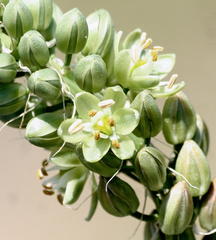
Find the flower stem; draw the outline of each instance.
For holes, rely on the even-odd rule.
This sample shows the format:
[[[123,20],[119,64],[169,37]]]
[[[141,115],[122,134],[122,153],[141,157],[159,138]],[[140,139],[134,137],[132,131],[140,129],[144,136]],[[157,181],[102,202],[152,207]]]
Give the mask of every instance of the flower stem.
[[[136,211],[136,212],[131,214],[131,216],[135,218],[143,221],[152,222],[157,220],[157,219],[156,215],[151,214],[153,215],[148,215],[140,213],[141,212]]]
[[[65,57],[64,67],[65,66],[70,66],[70,65],[72,58],[72,54],[67,54]]]

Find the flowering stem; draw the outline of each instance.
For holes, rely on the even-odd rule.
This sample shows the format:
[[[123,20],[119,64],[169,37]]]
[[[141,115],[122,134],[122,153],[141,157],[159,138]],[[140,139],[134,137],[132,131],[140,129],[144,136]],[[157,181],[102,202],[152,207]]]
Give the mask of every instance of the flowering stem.
[[[140,212],[137,211],[131,214],[131,216],[135,218],[143,221],[152,222],[157,220],[157,219],[156,215],[152,214],[153,215],[148,215],[140,213]]]
[[[65,57],[65,61],[64,66],[69,66],[71,62],[72,58],[72,54],[67,54]]]

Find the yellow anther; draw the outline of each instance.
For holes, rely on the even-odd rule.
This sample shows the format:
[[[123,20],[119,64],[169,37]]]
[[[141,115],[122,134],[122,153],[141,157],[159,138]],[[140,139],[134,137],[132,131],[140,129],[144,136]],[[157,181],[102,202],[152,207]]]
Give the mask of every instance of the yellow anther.
[[[88,116],[90,117],[94,117],[97,113],[97,111],[93,110],[91,111],[89,111]]]
[[[83,127],[82,120],[79,119],[77,120],[69,127],[68,132],[71,134],[73,134],[83,129],[84,125]]]
[[[158,51],[153,49],[151,52],[152,57],[152,61],[157,61],[158,57]]]
[[[115,126],[115,121],[113,119],[109,119],[109,121],[108,122],[111,127]]]
[[[152,43],[153,42],[151,38],[149,38],[144,42],[143,47],[143,49],[145,49],[149,47]]]
[[[100,138],[100,133],[98,132],[97,131],[94,135],[95,140],[99,140]]]
[[[170,88],[173,86],[176,81],[178,77],[178,74],[173,74],[170,79],[168,83],[167,87]]]
[[[112,99],[109,99],[99,102],[98,106],[101,108],[106,108],[111,106],[115,104],[115,101]]]
[[[49,164],[47,159],[46,159],[42,161],[42,165],[43,167],[47,167],[48,165]]]
[[[53,188],[53,187],[51,183],[47,183],[49,184],[45,184],[41,185],[45,188],[43,189],[52,190]]]
[[[37,172],[37,177],[40,181],[41,180],[45,177],[44,176],[41,171],[41,169],[38,169]]]
[[[164,48],[160,46],[155,46],[154,45],[153,50],[155,50],[159,52],[165,51],[164,50]]]
[[[118,149],[120,148],[120,144],[117,140],[113,140],[112,142],[112,146]]]
[[[51,190],[44,189],[43,192],[45,195],[49,195],[50,196],[54,194],[56,192],[53,191],[49,191]]]
[[[58,202],[62,205],[63,205],[63,196],[60,194],[58,194],[57,197]]]

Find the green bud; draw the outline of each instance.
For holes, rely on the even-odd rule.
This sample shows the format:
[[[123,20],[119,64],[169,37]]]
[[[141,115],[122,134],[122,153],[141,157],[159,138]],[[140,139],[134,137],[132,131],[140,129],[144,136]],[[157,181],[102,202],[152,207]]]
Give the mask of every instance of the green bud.
[[[167,235],[177,235],[183,233],[190,223],[193,213],[193,202],[192,197],[185,182],[178,182],[177,184],[172,187],[169,193],[165,199],[164,199],[159,212],[159,220],[162,232],[166,234]]]
[[[114,28],[110,14],[106,10],[102,9],[99,9],[91,14],[87,17],[87,21],[89,30],[89,34],[87,42],[85,47],[82,52],[85,55],[95,54],[99,55],[104,59],[110,52],[113,46],[114,36],[114,32],[115,34]]]
[[[51,0],[23,0],[23,1],[29,9],[32,15],[33,19],[33,28],[37,30],[42,31],[46,29],[50,24],[52,19],[53,9],[53,1]]]
[[[144,235],[144,240],[166,240],[164,235],[160,230],[156,223],[152,222],[148,222],[145,224]]]
[[[209,134],[208,129],[205,123],[200,116],[200,115],[197,114],[196,117],[196,131],[194,136],[193,139],[200,147],[205,154],[206,155],[208,154],[209,146]]]
[[[63,142],[59,137],[57,134],[57,130],[59,126],[63,120],[63,112],[61,111],[57,111],[55,112],[50,113],[46,113],[36,116],[35,118],[31,119],[26,128],[26,133],[25,135],[26,139],[34,145],[41,147],[48,148],[58,146],[60,146]]]
[[[86,91],[92,92],[92,93],[101,91],[105,86],[107,79],[108,74],[107,73],[106,65],[102,58],[98,55],[91,55],[81,59],[78,63],[75,69],[75,79],[80,88]]]
[[[21,62],[26,66],[30,68],[33,72],[40,68],[45,67],[49,60],[49,50],[43,37],[40,33],[34,30],[33,30],[24,34],[21,39],[18,48],[19,53]]]
[[[212,182],[210,187],[207,193],[203,198],[202,200],[202,204],[200,213],[199,217],[199,221],[202,228],[208,231],[211,231],[216,228],[216,177]]]
[[[142,36],[142,34],[143,34],[141,29],[136,29],[134,30],[127,35],[124,40],[122,45],[123,49],[130,49],[139,41]]]
[[[22,85],[18,83],[7,83],[9,84],[4,84],[0,85],[0,115],[9,115],[14,113],[25,107],[26,102],[27,98],[27,89]]]
[[[23,1],[24,0],[11,0],[6,6],[4,11],[3,18],[3,23],[10,36],[14,37],[15,39],[19,39],[24,33],[32,29],[33,27],[33,21],[32,16],[30,11]]]
[[[167,238],[163,240],[196,240],[193,232],[191,228],[190,227],[186,229],[182,234],[176,235],[171,235],[165,237]]]
[[[140,122],[138,128],[140,131],[141,136],[144,138],[148,138],[156,136],[161,130],[162,126],[162,117],[159,109],[156,102],[152,96],[152,95],[145,91],[139,93],[134,100],[131,105],[131,107],[139,111],[140,115]]]
[[[168,163],[167,162],[165,158],[161,152],[155,148],[151,147],[143,147],[138,153],[135,161],[135,165],[136,171],[140,179],[145,186],[152,191],[157,191],[163,188],[164,182],[165,184],[167,174],[166,172]]]
[[[39,70],[33,73],[28,79],[28,86],[31,92],[35,94],[45,100],[50,101],[58,99],[61,95],[61,87],[60,80],[58,74],[54,70],[47,68],[45,69]]]
[[[7,83],[11,82],[15,79],[16,75],[16,72],[18,67],[15,59],[12,55],[4,53],[1,53],[0,56],[0,83]]]
[[[137,209],[139,205],[139,201],[134,191],[129,184],[128,184],[122,180],[120,178],[116,177],[109,183],[107,187],[107,192],[106,189],[106,185],[108,180],[105,178],[101,177],[98,189],[99,199],[100,202],[105,211],[106,211],[110,214],[118,217],[122,217],[127,216],[135,212]]]
[[[93,172],[97,173],[102,176],[105,177],[110,177],[114,175],[118,170],[119,169],[121,164],[121,160],[112,155],[107,155],[104,157],[98,162],[93,163],[86,161],[83,155],[82,149],[81,145],[78,145],[76,150],[77,150],[78,155],[81,162],[86,168]]]
[[[5,51],[6,50],[12,52],[11,54],[15,56],[16,53],[17,55],[17,41],[0,30],[0,38],[1,52],[4,53]]]
[[[27,112],[30,108],[36,107],[33,110],[25,114],[24,118],[24,120],[22,116],[17,119],[13,121],[8,124],[10,127],[19,128],[20,128],[20,125],[23,128],[25,128],[30,120],[34,117],[43,112],[44,107],[39,98],[32,96],[28,102]],[[1,116],[0,119],[3,122],[7,122],[13,119],[18,117],[21,114],[25,112],[25,105],[22,109],[14,113],[9,115]],[[22,121],[22,126],[21,124]]]
[[[198,145],[192,140],[186,140],[178,156],[176,163],[176,168],[175,166],[176,171],[182,174],[193,186],[197,187],[197,189],[190,187],[190,189],[192,196],[202,196],[208,191],[211,180],[210,171],[208,163],[206,158],[204,154]],[[177,176],[177,180],[180,181],[182,180],[182,176]]]
[[[71,54],[81,52],[84,47],[87,41],[88,35],[88,27],[85,16],[81,13],[79,9],[75,8],[68,12],[63,15],[57,26],[56,33],[56,44],[60,51],[67,54]]]
[[[80,166],[74,168],[69,171],[66,172],[59,180],[58,187],[61,192],[64,192],[63,200],[63,204],[66,205],[70,205],[76,202],[80,196],[82,192],[84,186],[86,182],[88,176],[88,172],[86,168],[84,166]]]
[[[186,140],[191,139],[194,135],[196,128],[196,116],[193,108],[185,94],[181,92],[174,96],[169,97],[166,101],[163,110],[163,133],[165,138],[168,143],[176,145],[182,143]]]
[[[9,0],[0,0],[0,16],[1,20],[4,12],[5,7],[9,2]]]

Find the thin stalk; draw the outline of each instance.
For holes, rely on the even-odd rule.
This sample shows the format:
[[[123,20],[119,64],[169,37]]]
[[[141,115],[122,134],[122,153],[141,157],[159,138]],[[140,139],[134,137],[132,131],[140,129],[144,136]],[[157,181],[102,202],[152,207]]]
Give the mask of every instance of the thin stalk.
[[[140,213],[141,212],[136,211],[136,212],[131,214],[131,216],[135,218],[143,221],[152,222],[157,220],[157,217],[156,216],[152,214],[153,215],[148,215]]]
[[[67,54],[65,57],[64,67],[65,66],[70,66],[72,58],[72,54]]]

